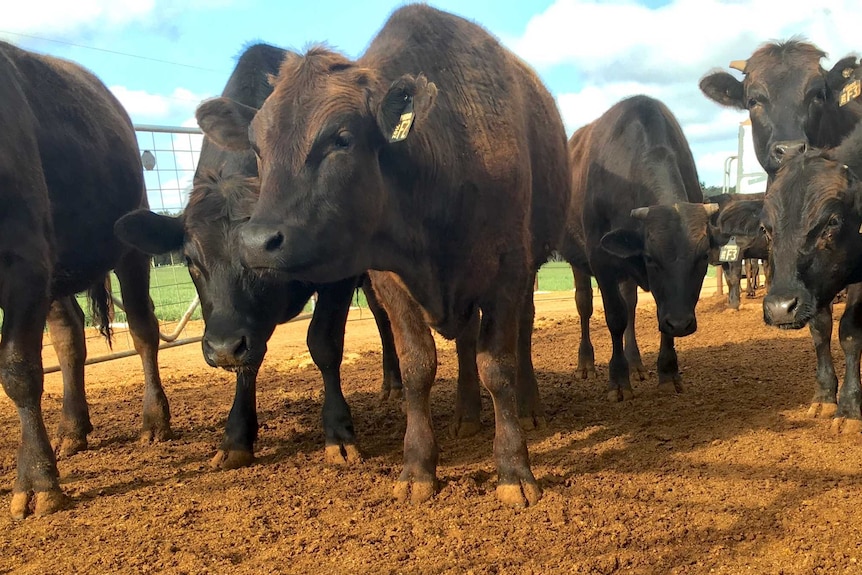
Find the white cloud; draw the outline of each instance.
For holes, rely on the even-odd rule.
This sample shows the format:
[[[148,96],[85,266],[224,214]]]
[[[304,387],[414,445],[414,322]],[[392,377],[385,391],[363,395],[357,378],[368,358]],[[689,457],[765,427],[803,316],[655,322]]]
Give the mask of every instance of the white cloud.
[[[111,86],[110,89],[124,107],[135,123],[152,123],[159,124],[178,116],[186,117],[193,116],[195,109],[205,97],[193,93],[189,90],[181,87],[176,88],[169,94],[165,95],[152,93],[142,90],[133,90],[123,86]]]
[[[840,0],[826,4],[795,0],[785,0],[779,10],[773,0],[722,1],[718,0],[675,0],[661,8],[651,9],[629,0],[557,0],[547,10],[531,19],[521,37],[510,41],[509,45],[542,73],[553,69],[555,75],[569,68],[581,81],[582,87],[576,92],[558,94],[557,99],[569,132],[599,116],[615,102],[629,95],[646,94],[662,100],[678,118],[690,142],[702,179],[711,184],[721,185],[724,158],[713,158],[719,147],[736,154],[738,123],[747,117],[745,113],[724,108],[707,99],[697,87],[699,79],[712,69],[726,67],[731,60],[747,58],[762,42],[799,35],[813,42],[829,54],[825,66],[862,47],[858,42],[858,22],[862,22],[862,1]]]

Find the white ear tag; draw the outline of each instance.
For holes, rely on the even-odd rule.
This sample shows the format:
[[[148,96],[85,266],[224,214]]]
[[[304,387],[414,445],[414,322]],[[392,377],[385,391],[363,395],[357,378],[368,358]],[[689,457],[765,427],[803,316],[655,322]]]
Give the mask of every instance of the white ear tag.
[[[719,251],[719,262],[735,262],[739,260],[740,252],[739,247],[736,242],[735,236],[731,236],[731,237],[727,244],[721,247]]]
[[[389,143],[392,143],[402,141],[407,138],[413,123],[415,117],[412,96],[411,96],[400,117],[399,123],[397,124],[390,137]]]

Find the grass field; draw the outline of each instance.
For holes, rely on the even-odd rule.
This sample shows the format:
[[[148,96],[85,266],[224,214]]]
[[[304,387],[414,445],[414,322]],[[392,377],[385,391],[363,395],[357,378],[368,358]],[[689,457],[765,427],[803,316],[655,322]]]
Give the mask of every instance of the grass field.
[[[162,321],[170,322],[179,320],[188,307],[195,294],[195,289],[185,266],[181,265],[155,267],[151,269],[151,294],[154,300],[157,317]],[[574,287],[573,277],[570,266],[564,262],[548,262],[539,270],[538,287],[539,291],[572,291]],[[91,318],[88,303],[85,296],[81,295],[77,297],[85,312],[89,325]],[[359,291],[354,300],[354,305],[368,307],[363,293]],[[115,294],[119,295],[120,291],[116,278],[112,275],[112,286]],[[118,310],[114,321],[126,322],[125,314]],[[708,279],[715,276],[715,268],[710,265],[707,275]],[[193,319],[201,319],[201,313],[199,308],[194,312]],[[305,311],[310,311],[310,304]],[[595,279],[592,284],[595,288]]]

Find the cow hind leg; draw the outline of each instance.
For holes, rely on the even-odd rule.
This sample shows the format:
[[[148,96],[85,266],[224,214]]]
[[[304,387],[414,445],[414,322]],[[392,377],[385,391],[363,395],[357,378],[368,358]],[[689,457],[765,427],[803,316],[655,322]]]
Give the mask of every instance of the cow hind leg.
[[[838,433],[858,436],[862,428],[862,387],[860,383],[860,354],[862,354],[862,300],[856,292],[854,299],[850,299],[851,293],[848,292],[848,303],[839,325],[839,339],[845,355],[845,377],[839,393],[837,411],[832,424],[833,430]]]
[[[809,323],[809,328],[817,357],[816,378],[816,390],[808,411],[808,417],[831,418],[837,413],[837,400],[838,382],[831,353],[831,339],[833,326],[831,306],[826,306],[816,311],[815,315]]]
[[[154,306],[149,294],[150,276],[149,257],[137,251],[128,251],[120,259],[115,269],[120,285],[122,297],[134,346],[141,358],[144,375],[144,393],[143,398],[141,442],[146,443],[169,440],[172,436],[169,405],[161,381],[158,366],[159,328],[154,311]]]
[[[0,267],[0,279],[3,283],[0,293],[0,306],[4,311],[0,341],[0,381],[6,394],[16,406],[21,424],[21,441],[18,452],[17,473],[10,510],[13,519],[22,519],[30,512],[40,515],[51,513],[65,506],[67,501],[59,486],[55,454],[50,444],[41,411],[41,398],[43,390],[43,379],[41,353],[42,334],[49,308],[47,296],[48,273],[32,269],[27,264]]]
[[[538,385],[532,360],[532,336],[534,324],[535,308],[533,299],[534,295],[532,287],[535,277],[535,272],[530,278],[529,286],[521,303],[518,321],[516,395],[519,419],[523,429],[528,430],[546,428],[546,422],[544,409],[538,389]]]
[[[591,342],[590,329],[589,323],[593,313],[593,293],[590,274],[578,269],[574,265],[572,266],[575,288],[575,299],[578,312],[581,331],[581,337],[578,352],[578,362],[576,373],[580,379],[586,379],[596,375],[594,348]]]
[[[69,456],[88,448],[87,436],[93,429],[89,414],[84,385],[84,365],[87,356],[84,332],[84,314],[73,295],[54,300],[50,307],[47,320],[53,346],[61,368],[64,389],[62,414],[53,444],[54,452],[59,456]]]
[[[500,299],[483,307],[477,353],[477,363],[481,379],[493,399],[495,415],[495,430],[494,453],[498,471],[497,498],[505,504],[521,507],[537,503],[541,496],[541,491],[531,471],[526,443],[519,420],[515,417],[518,398],[517,381],[519,324],[525,313],[513,306],[511,301],[500,302]],[[521,306],[526,305],[522,299]]]
[[[209,464],[215,469],[234,469],[251,465],[254,460],[254,443],[257,439],[258,431],[258,422],[256,410],[256,380],[260,364],[246,367],[237,372],[235,396],[227,421],[223,438],[219,449]]]
[[[624,335],[624,348],[626,359],[628,360],[630,372],[635,373],[640,381],[644,381],[647,376],[647,370],[643,364],[638,344],[637,343],[635,330],[636,308],[638,299],[637,292],[637,283],[630,279],[620,283],[620,290],[626,304],[627,318],[627,324]]]
[[[394,497],[399,501],[411,500],[416,503],[427,500],[434,495],[437,485],[436,474],[439,452],[432,426],[429,401],[431,388],[436,375],[437,363],[436,348],[433,337],[423,317],[419,306],[394,274],[383,272],[369,272],[375,292],[390,318],[401,368],[404,391],[404,408],[408,419],[404,439],[404,466],[394,488]]]
[[[391,324],[388,316],[375,295],[369,278],[366,273],[362,278],[361,285],[369,308],[375,320],[381,338],[383,371],[383,380],[381,388],[381,400],[386,401],[390,399],[400,401],[403,397],[403,388],[398,357],[395,347]]]
[[[345,328],[351,298],[356,285],[355,277],[321,287],[318,291],[318,301],[307,333],[307,344],[312,358],[322,374],[324,385],[324,400],[322,416],[325,439],[325,460],[331,464],[343,465],[360,461],[361,457],[357,445],[351,412],[342,392],[340,371],[343,353]]]
[[[683,391],[682,380],[678,365],[678,359],[674,343],[674,338],[662,332],[661,337],[660,349],[657,363],[658,377],[659,381],[658,386],[660,391],[667,392],[674,392],[679,393]]]
[[[481,394],[479,376],[476,361],[476,353],[479,323],[479,311],[475,310],[472,315],[470,321],[463,331],[456,339],[456,347],[459,369],[456,397],[455,414],[449,429],[451,437],[462,438],[472,436],[479,432],[481,428],[480,418],[481,410]]]

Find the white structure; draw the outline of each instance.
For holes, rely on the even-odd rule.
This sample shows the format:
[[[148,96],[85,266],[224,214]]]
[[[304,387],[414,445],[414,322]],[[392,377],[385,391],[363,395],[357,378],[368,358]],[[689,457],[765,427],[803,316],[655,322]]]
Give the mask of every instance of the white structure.
[[[725,161],[723,192],[728,193],[732,181],[735,185],[736,193],[742,194],[764,192],[766,189],[767,175],[763,170],[758,161],[755,153],[750,120],[747,119],[739,124],[738,141],[738,155],[728,157]],[[736,168],[735,175],[732,171],[732,163],[736,160]]]

